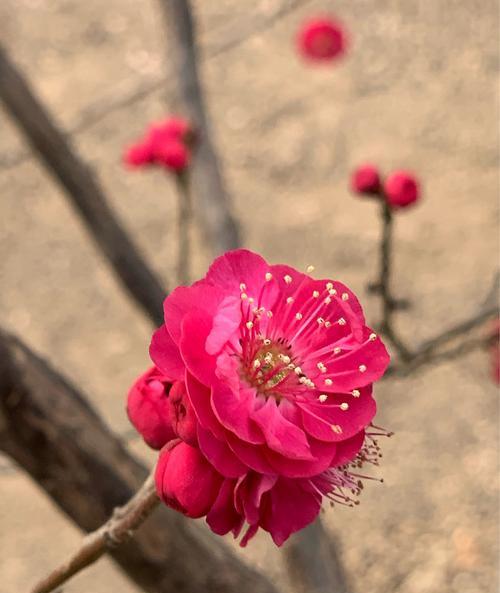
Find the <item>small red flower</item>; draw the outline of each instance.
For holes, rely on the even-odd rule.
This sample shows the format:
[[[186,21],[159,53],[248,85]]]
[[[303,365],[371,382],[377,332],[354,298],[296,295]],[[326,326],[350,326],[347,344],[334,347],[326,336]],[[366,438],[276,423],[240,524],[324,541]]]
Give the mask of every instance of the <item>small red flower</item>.
[[[138,378],[129,391],[127,403],[127,413],[131,422],[149,446],[155,449],[159,449],[176,436],[173,430],[169,417],[168,395],[172,384],[163,373],[153,366]]]
[[[131,167],[141,167],[153,164],[159,165],[178,174],[185,170],[189,165],[191,157],[190,146],[193,139],[193,131],[188,121],[178,117],[173,117],[162,122],[153,124],[149,128],[144,138],[128,148],[124,155],[124,162]]]
[[[339,57],[345,52],[346,46],[346,35],[342,26],[335,19],[328,18],[319,18],[306,21],[299,30],[297,38],[297,43],[299,51],[305,58],[313,61],[330,62]]]
[[[373,165],[367,163],[356,168],[351,177],[351,189],[356,193],[363,195],[375,195],[379,193],[381,185],[379,170]]]
[[[411,173],[407,171],[396,171],[387,178],[384,185],[384,190],[387,201],[392,208],[405,208],[417,202],[421,198],[419,184],[415,176]]]

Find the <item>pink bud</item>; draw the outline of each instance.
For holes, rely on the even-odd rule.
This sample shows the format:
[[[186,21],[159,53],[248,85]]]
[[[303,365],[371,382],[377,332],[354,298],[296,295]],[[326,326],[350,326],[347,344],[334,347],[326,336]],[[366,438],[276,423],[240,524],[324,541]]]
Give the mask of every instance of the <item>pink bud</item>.
[[[131,167],[140,167],[151,164],[153,157],[150,144],[145,142],[141,142],[133,145],[128,148],[124,154],[123,159],[125,164]]]
[[[365,164],[355,169],[351,177],[351,189],[358,194],[377,194],[380,189],[380,175],[378,169],[374,166],[370,164]]]
[[[198,518],[207,514],[211,508],[217,497],[224,478],[213,468],[197,448],[192,447],[182,441],[171,447],[167,446],[160,453],[155,472],[155,479],[158,495],[167,505],[189,517]]]
[[[169,403],[169,416],[172,427],[176,435],[189,444],[193,446],[197,446],[197,420],[186,390],[185,383],[180,381],[176,381],[171,388],[168,401]]]
[[[157,147],[155,155],[158,162],[174,172],[180,172],[188,166],[190,158],[190,154],[189,150],[182,142],[175,140],[170,140]]]
[[[328,17],[310,20],[304,23],[298,33],[297,40],[298,49],[304,58],[314,61],[330,62],[339,57],[345,52],[346,44],[346,37],[342,26],[336,21]]]
[[[149,446],[155,449],[159,449],[176,436],[172,428],[169,416],[168,394],[171,387],[171,383],[166,378],[156,367],[152,367],[138,378],[129,391],[127,403],[127,413],[131,422]]]
[[[420,190],[418,182],[412,173],[405,171],[396,171],[389,176],[384,184],[384,188],[387,201],[392,208],[405,208],[416,202],[420,199]]]
[[[193,132],[190,123],[186,120],[180,117],[173,116],[162,122],[157,123],[150,126],[148,134],[148,138],[153,145],[157,146],[169,140],[175,140],[184,141]]]

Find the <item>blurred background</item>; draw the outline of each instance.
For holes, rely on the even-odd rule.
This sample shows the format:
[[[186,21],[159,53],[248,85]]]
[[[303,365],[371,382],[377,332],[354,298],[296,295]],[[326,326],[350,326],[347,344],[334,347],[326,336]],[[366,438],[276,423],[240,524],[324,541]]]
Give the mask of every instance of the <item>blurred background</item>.
[[[372,326],[379,317],[379,300],[364,291],[376,268],[380,225],[376,205],[350,195],[349,172],[362,161],[373,161],[385,171],[408,167],[419,176],[425,195],[417,207],[396,216],[394,285],[397,295],[411,299],[411,309],[397,314],[397,326],[410,345],[418,343],[475,312],[485,298],[498,265],[498,5],[493,0],[361,0],[353,1],[216,0],[193,3],[203,57],[200,66],[214,134],[245,245],[274,262],[285,262],[302,269],[314,263],[317,276],[338,278],[359,294]],[[498,392],[490,377],[490,360],[482,349],[456,360],[426,367],[410,377],[388,380],[377,385],[378,422],[397,434],[384,444],[383,484],[368,484],[358,509],[336,508],[322,516],[335,538],[355,593],[492,593],[497,590],[498,538]],[[175,183],[159,171],[129,173],[121,165],[122,148],[140,135],[147,124],[171,113],[169,66],[163,25],[156,2],[124,0],[1,0],[0,32],[3,43],[101,180],[117,213],[168,288],[175,285],[176,217]],[[20,336],[83,389],[111,427],[124,438],[133,453],[152,463],[153,457],[131,428],[124,407],[128,386],[147,365],[151,327],[139,309],[125,295],[61,193],[28,148],[5,113],[0,110],[0,301],[2,325]],[[0,592],[22,591],[80,542],[81,534],[37,486],[5,457],[0,457]],[[343,21],[352,41],[347,55],[330,67],[306,67],[295,51],[294,36],[304,18],[328,12]],[[139,590],[106,558],[63,587],[69,593]],[[260,534],[246,550],[236,552],[283,584],[285,569],[267,534]],[[195,229],[194,277],[202,275],[213,256]]]

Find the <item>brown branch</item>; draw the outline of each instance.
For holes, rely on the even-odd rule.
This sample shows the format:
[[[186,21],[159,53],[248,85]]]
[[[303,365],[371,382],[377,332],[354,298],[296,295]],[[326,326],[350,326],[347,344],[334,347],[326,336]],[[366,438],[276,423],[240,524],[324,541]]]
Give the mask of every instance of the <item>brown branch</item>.
[[[213,142],[198,73],[198,51],[195,39],[193,18],[188,0],[159,0],[168,30],[168,58],[172,61],[178,105],[196,129],[198,136],[197,148],[190,166],[190,183],[195,212],[206,239],[216,254],[239,246],[239,231],[230,211],[229,200],[224,184],[217,154]]]
[[[334,541],[326,532],[321,521],[318,518],[315,522],[293,536],[285,550],[285,557],[291,581],[297,593],[348,593],[349,589],[346,576],[340,560],[338,550]]]
[[[83,221],[90,235],[130,295],[142,308],[156,325],[162,324],[162,303],[165,291],[127,234],[111,209],[100,185],[88,166],[80,158],[63,133],[59,129],[22,74],[11,61],[5,49],[0,46],[0,99],[8,113],[19,127],[45,167],[64,189],[67,197],[74,209]]]
[[[433,338],[428,340],[412,352],[411,358],[391,366],[387,371],[385,377],[398,376],[406,376],[414,372],[421,367],[428,364],[433,364],[447,360],[451,360],[468,353],[475,349],[486,345],[488,338],[484,336],[469,338],[454,346],[449,346],[453,341],[469,333],[482,325],[489,319],[499,315],[499,305],[489,305],[478,313],[440,333]]]
[[[156,493],[153,474],[150,474],[144,484],[126,505],[115,510],[109,520],[97,530],[87,535],[82,542],[80,548],[68,558],[65,562],[55,569],[45,578],[37,583],[32,590],[32,593],[49,593],[94,562],[107,552],[131,539],[135,531],[144,521],[160,502]]]
[[[187,174],[185,175],[176,175],[177,194],[178,202],[178,243],[177,266],[177,283],[180,285],[188,285],[190,281],[190,262],[191,258],[190,241],[190,229],[192,216],[191,199],[189,187],[190,180]]]
[[[148,472],[124,447],[97,415],[80,393],[18,340],[0,331],[0,450],[16,461],[69,517],[85,531],[95,531],[106,521],[114,509],[125,504],[142,485]],[[275,589],[265,578],[246,566],[227,550],[223,543],[180,515],[162,505],[155,513],[154,518],[146,521],[132,540],[110,550],[110,554],[131,579],[148,593],[171,591],[178,593],[276,593]]]

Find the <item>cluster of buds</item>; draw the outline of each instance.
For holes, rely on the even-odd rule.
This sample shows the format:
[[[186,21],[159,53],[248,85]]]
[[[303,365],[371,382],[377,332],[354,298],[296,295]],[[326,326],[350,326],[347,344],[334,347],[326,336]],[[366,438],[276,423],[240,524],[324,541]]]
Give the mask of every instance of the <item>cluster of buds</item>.
[[[194,137],[192,128],[187,120],[177,117],[172,117],[162,122],[152,124],[143,137],[126,149],[123,159],[125,164],[130,167],[137,168],[153,165],[157,165],[178,174],[182,173],[189,165],[191,158],[191,148]]]
[[[383,181],[381,175],[377,167],[371,164],[365,164],[355,169],[351,177],[351,189],[358,195],[383,199],[393,209],[401,209],[406,208],[418,202],[421,196],[420,185],[415,175],[409,171],[401,170],[394,171]]]

